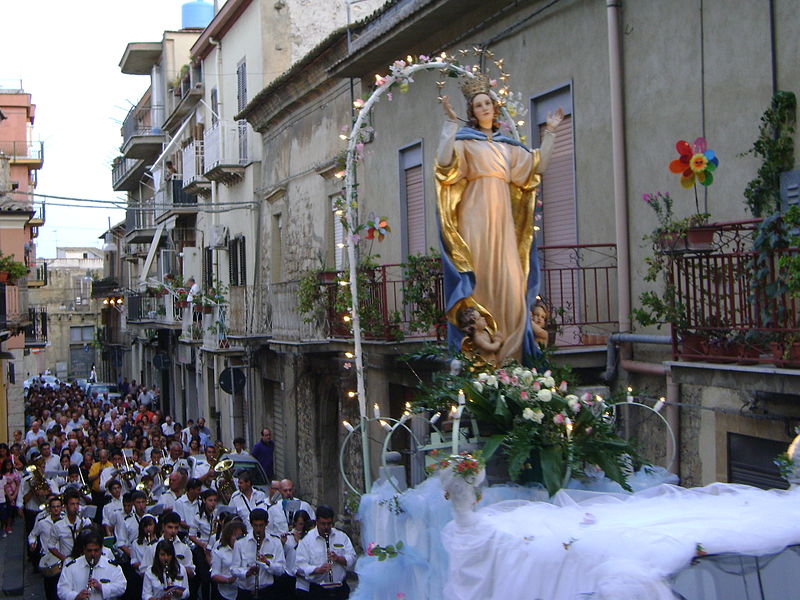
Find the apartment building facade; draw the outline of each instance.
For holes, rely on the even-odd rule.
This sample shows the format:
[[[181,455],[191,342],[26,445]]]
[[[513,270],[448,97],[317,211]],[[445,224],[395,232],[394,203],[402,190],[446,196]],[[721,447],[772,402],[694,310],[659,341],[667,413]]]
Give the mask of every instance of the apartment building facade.
[[[0,329],[0,435],[0,441],[7,441],[14,430],[24,428],[23,381],[27,372],[36,370],[44,361],[43,350],[46,333],[47,314],[30,303],[29,289],[46,284],[46,270],[37,262],[35,240],[44,221],[44,204],[34,202],[33,192],[37,183],[37,175],[44,162],[44,144],[36,140],[33,129],[36,109],[30,94],[24,90],[21,81],[0,81],[0,252],[27,266],[28,275],[0,284],[0,310],[2,325]]]

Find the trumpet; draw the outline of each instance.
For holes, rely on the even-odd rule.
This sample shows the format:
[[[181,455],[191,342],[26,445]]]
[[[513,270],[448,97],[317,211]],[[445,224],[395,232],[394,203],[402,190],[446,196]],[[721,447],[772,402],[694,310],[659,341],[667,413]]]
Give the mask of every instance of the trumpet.
[[[147,495],[147,506],[151,506],[156,504],[156,500],[152,496],[151,490],[148,488],[144,482],[140,482],[140,483],[136,485],[136,491],[144,491]]]
[[[160,472],[162,479],[167,479],[171,474],[174,468],[174,464],[167,463],[160,466]]]

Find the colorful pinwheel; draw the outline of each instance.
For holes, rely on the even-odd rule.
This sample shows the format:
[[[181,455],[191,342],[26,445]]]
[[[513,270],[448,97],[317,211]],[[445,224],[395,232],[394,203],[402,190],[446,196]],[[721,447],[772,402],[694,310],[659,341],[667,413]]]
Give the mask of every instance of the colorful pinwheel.
[[[676,149],[680,157],[672,161],[669,166],[671,172],[681,175],[681,186],[687,189],[692,187],[698,182],[706,187],[713,183],[712,172],[717,168],[719,161],[714,151],[707,148],[706,140],[699,136],[692,145],[683,139],[677,142]]]
[[[375,219],[374,216],[371,220],[367,221],[367,233],[365,238],[371,240],[377,238],[379,242],[383,241],[386,233],[391,232],[387,217],[382,217],[379,219]]]

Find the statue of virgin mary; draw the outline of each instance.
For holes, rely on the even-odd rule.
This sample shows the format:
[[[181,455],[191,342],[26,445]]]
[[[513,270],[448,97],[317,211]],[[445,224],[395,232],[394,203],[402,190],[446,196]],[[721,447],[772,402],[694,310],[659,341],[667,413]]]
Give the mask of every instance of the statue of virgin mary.
[[[466,80],[461,87],[467,103],[468,125],[460,128],[447,96],[442,102],[446,118],[436,158],[435,173],[444,273],[446,315],[449,323],[448,336],[450,343],[467,354],[480,357],[487,363],[498,365],[508,358],[527,363],[539,352],[531,325],[530,315],[539,289],[539,267],[534,235],[534,214],[535,192],[552,151],[556,128],[564,117],[560,109],[549,115],[540,149],[530,150],[517,140],[498,133],[499,104],[491,97],[489,77],[480,74]]]

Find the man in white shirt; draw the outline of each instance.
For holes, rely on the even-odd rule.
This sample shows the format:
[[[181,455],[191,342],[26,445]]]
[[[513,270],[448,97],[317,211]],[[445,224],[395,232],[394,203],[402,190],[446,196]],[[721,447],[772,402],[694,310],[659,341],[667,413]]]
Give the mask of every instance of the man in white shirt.
[[[51,559],[42,564],[38,566],[43,569],[58,562],[57,558],[49,553],[46,546],[53,527],[55,523],[62,518],[62,502],[59,496],[53,495],[48,498],[48,511],[38,515],[33,528],[28,536],[29,552],[37,554],[41,559],[47,557]]]
[[[197,479],[191,478],[187,481],[186,492],[177,499],[173,510],[181,517],[181,530],[188,531],[194,515],[198,512],[199,506],[199,499],[202,488],[202,484]]]
[[[73,438],[68,439],[67,443],[70,451],[70,460],[71,464],[79,466],[83,463],[83,455],[82,450],[77,439],[73,437]]]
[[[163,505],[165,511],[170,511],[174,510],[177,500],[182,496],[183,478],[179,471],[173,470],[168,479],[168,490],[161,494],[158,501],[159,504]]]
[[[146,460],[149,461],[151,460],[152,451],[157,449],[163,453],[162,442],[162,438],[159,436],[151,438],[151,443],[152,445],[148,447],[145,451],[144,455]]]
[[[76,490],[70,489],[64,493],[66,508],[65,517],[55,522],[45,545],[48,552],[63,564],[69,559],[78,536],[83,528],[91,524],[90,520],[79,516],[80,506],[80,493]],[[58,583],[60,573],[50,574],[45,571],[43,579],[44,579],[45,594],[48,599],[52,597]],[[49,564],[49,560],[42,559],[42,568]]]
[[[210,465],[215,462],[216,450],[214,446],[210,446],[205,449],[205,451],[203,459],[196,459],[194,465],[192,476],[202,482],[204,489],[209,489],[212,484],[216,473]]]
[[[46,409],[42,411],[42,419],[41,428],[45,431],[49,431],[50,428],[56,424],[55,420],[51,416],[51,414],[49,410]]]
[[[232,494],[229,504],[230,507],[234,508],[241,519],[247,526],[249,532],[250,522],[250,513],[257,508],[266,510],[268,506],[266,494],[257,489],[253,488],[251,475],[246,471],[242,471],[238,477],[238,490]]]
[[[168,437],[174,435],[176,428],[171,416],[167,415],[164,422],[161,425],[161,429],[163,434]]]
[[[41,456],[44,460],[43,466],[45,473],[52,472],[57,472],[61,470],[59,456],[53,454],[49,443],[45,441],[39,444],[39,448],[41,453]]]
[[[26,434],[25,439],[25,445],[28,447],[33,447],[37,446],[42,442],[47,440],[45,432],[41,429],[41,425],[39,421],[33,421],[31,428]]]
[[[238,595],[237,600],[254,600],[258,598],[270,596],[276,578],[283,574],[285,567],[285,558],[280,540],[267,534],[266,529],[268,517],[266,510],[259,508],[253,510],[249,516],[250,532],[234,544],[231,568],[231,572],[236,578],[236,584],[238,588]]]
[[[119,523],[114,531],[118,531],[117,536],[117,546],[131,558],[133,555],[133,544],[138,537],[139,523],[146,513],[147,501],[147,493],[140,491],[135,491],[130,496],[133,508],[130,513],[121,518],[122,523],[120,527]]]
[[[110,536],[114,534],[114,523],[116,519],[115,513],[123,511],[122,492],[122,487],[120,482],[115,479],[111,479],[106,486],[112,498],[103,506],[102,513],[102,524],[106,530],[106,535]]]
[[[106,491],[108,483],[113,479],[116,479],[122,483],[121,476],[124,471],[124,462],[121,449],[114,449],[111,453],[111,461],[112,465],[102,470],[100,478],[100,487]],[[126,489],[125,491],[130,491]]]
[[[335,514],[331,507],[322,505],[317,509],[316,528],[310,531],[300,542],[297,548],[296,561],[298,576],[298,590],[307,586],[311,600],[333,599],[342,600],[349,597],[349,587],[346,581],[347,572],[354,567],[356,555],[351,542],[347,535],[332,526]]]
[[[169,446],[169,454],[163,461],[164,464],[172,465],[172,471],[174,472],[181,468],[186,469],[187,473],[191,474],[193,470],[192,465],[188,459],[184,458],[181,443],[176,441],[172,441]]]
[[[99,536],[93,533],[85,534],[81,541],[84,549],[83,555],[77,559],[69,561],[65,566],[57,585],[58,597],[65,600],[88,600],[93,599],[112,600],[123,595],[127,587],[125,576],[120,566],[110,561],[102,555],[103,541]]]
[[[245,457],[252,458],[252,456],[245,448],[246,440],[242,437],[238,437],[233,440],[234,449],[230,452],[229,456],[241,456]]]
[[[282,497],[278,502],[269,508],[269,532],[276,534],[286,534],[292,527],[294,513],[300,510],[305,510],[308,514],[311,521],[315,520],[315,513],[312,507],[307,502],[294,498],[294,485],[292,481],[288,479],[284,479],[280,483],[279,489]]]
[[[191,430],[194,424],[194,420],[189,419],[186,424],[185,428],[181,430],[180,437],[184,452],[189,452],[189,446],[191,439]]]

